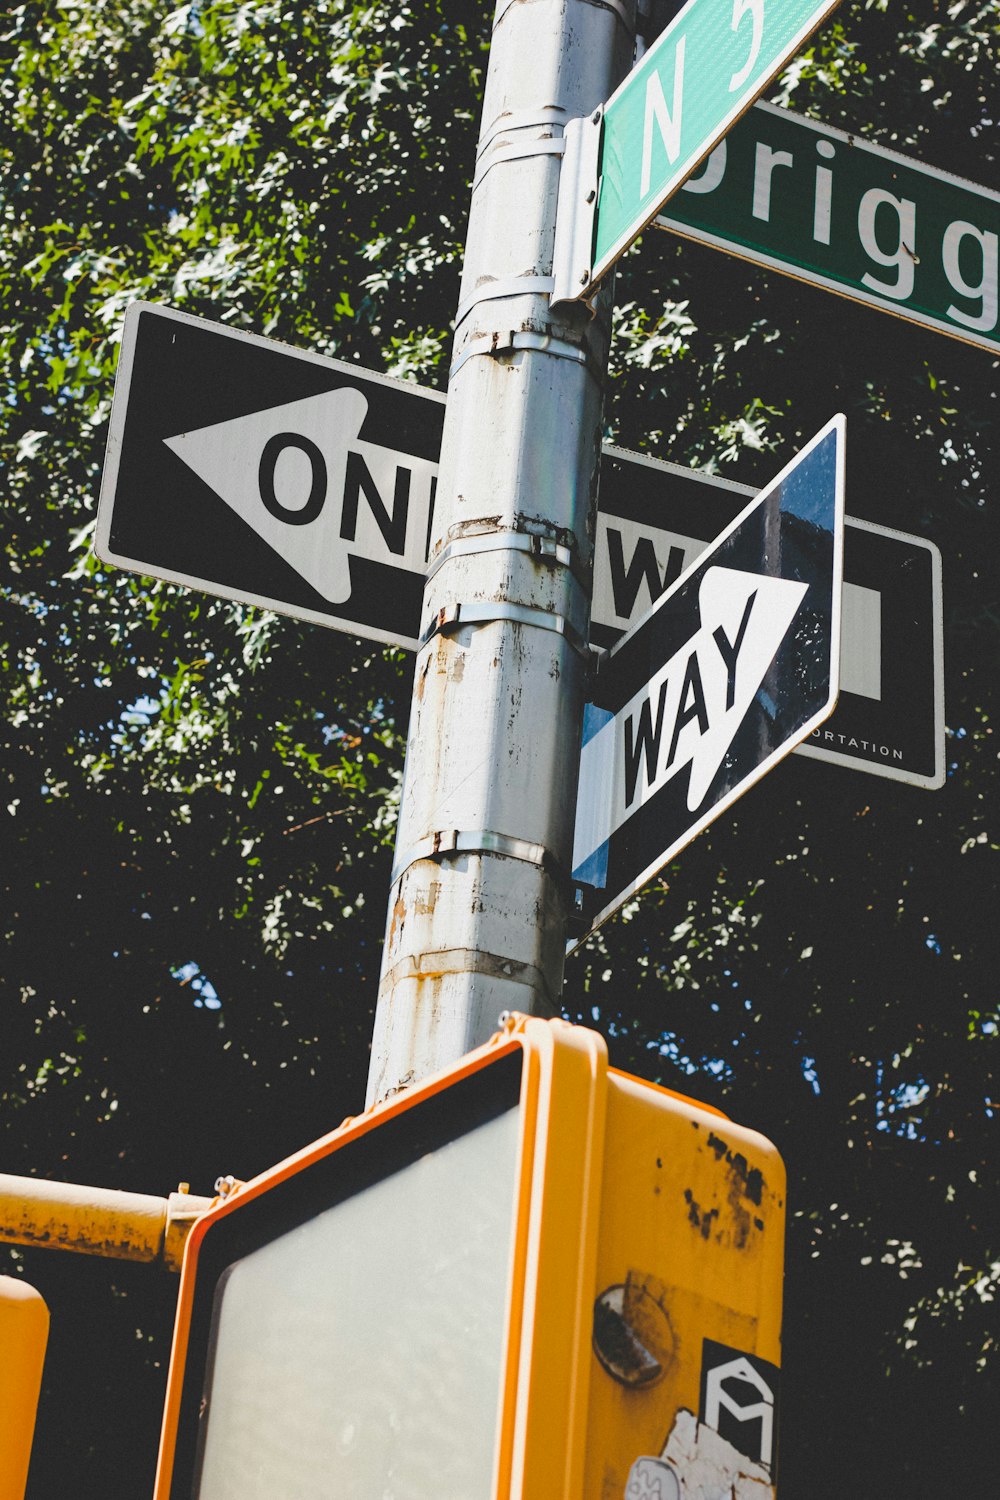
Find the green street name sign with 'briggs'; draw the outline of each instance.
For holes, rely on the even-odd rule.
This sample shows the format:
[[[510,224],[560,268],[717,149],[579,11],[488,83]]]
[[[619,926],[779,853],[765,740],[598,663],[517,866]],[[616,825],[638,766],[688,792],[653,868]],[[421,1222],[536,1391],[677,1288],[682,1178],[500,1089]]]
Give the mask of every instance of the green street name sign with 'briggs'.
[[[655,224],[994,351],[1000,350],[998,287],[1000,252],[1000,194],[763,102],[744,115],[710,156],[699,175],[685,183]]]
[[[575,245],[565,283],[557,270],[554,299],[584,296],[664,204],[837,4],[839,0],[689,0],[600,111],[582,125],[580,148],[590,186],[564,209],[561,186],[559,208],[563,237],[571,235]],[[590,237],[592,254],[588,257],[582,246]],[[567,219],[583,220],[570,231]],[[557,264],[561,258],[557,226]],[[567,154],[573,132],[567,131]],[[582,204],[590,203],[589,220]]]

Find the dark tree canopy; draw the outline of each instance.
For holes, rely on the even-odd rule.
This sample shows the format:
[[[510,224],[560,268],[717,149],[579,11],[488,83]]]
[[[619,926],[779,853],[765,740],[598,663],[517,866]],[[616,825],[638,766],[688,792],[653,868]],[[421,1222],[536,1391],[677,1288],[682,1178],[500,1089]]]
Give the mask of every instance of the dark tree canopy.
[[[164,1194],[183,1178],[205,1193],[221,1172],[247,1178],[362,1107],[412,670],[406,655],[99,566],[90,549],[123,307],[139,296],[444,389],[492,8],[454,0],[192,3],[170,13],[143,0],[114,5],[31,0],[0,17],[0,438],[5,479],[0,607],[4,848],[0,1168]],[[785,1500],[930,1500],[994,1487],[1000,1234],[996,1059],[1000,1024],[995,687],[999,660],[997,362],[988,352],[651,230],[620,265],[607,435],[623,445],[761,485],[838,409],[848,414],[848,512],[937,542],[944,559],[948,782],[934,793],[794,756],[766,778],[571,961],[565,1011],[604,1032],[616,1065],[702,1098],[775,1139],[790,1175],[781,1492]],[[986,2],[846,0],[768,97],[984,185],[998,181],[1000,19]],[[53,1307],[53,1329],[29,1495],[141,1498],[150,1492],[176,1282],[149,1268],[6,1250],[2,1270],[28,1276]]]

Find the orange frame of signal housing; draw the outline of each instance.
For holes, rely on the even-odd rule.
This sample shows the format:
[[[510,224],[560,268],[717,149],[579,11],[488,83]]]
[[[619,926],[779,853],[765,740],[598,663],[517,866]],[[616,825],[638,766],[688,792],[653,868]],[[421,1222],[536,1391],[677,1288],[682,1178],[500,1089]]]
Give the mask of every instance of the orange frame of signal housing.
[[[491,1493],[460,1500],[597,1500],[641,1486],[671,1466],[679,1475],[690,1458],[723,1465],[736,1450],[720,1433],[703,1431],[706,1348],[734,1356],[724,1367],[741,1376],[740,1357],[766,1372],[779,1366],[785,1176],[775,1147],[710,1107],[608,1069],[606,1045],[598,1033],[562,1022],[511,1016],[492,1040],[444,1071],[383,1102],[246,1184],[197,1222],[186,1243],[153,1500],[190,1500],[192,1475],[175,1471],[179,1421],[189,1421],[205,1379],[205,1367],[186,1369],[200,1255],[213,1228],[268,1192],[464,1081],[520,1051],[521,1070],[513,1224],[506,1287],[496,1289],[505,1304]],[[739,1460],[762,1496],[773,1483],[773,1434],[768,1426],[767,1464]],[[739,1383],[708,1412],[752,1410]],[[765,1437],[765,1424],[751,1419],[747,1431]]]

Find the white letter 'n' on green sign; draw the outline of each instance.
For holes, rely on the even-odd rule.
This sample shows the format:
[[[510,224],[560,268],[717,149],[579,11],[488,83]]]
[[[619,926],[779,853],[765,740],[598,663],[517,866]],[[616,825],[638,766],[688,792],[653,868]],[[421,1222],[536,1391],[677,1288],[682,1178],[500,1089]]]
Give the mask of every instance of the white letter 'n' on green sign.
[[[683,35],[678,42],[674,54],[673,91],[672,112],[668,113],[659,71],[652,71],[648,78],[646,88],[640,195],[644,199],[649,192],[652,169],[654,123],[671,166],[675,163],[680,152],[684,70],[685,40]]]

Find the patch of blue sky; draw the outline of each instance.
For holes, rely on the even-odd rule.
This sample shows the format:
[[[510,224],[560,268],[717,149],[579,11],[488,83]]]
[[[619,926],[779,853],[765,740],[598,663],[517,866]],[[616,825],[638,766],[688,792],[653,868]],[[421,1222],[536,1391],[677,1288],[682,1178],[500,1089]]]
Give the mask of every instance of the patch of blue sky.
[[[183,986],[189,987],[195,996],[193,1003],[195,1007],[216,1010],[220,1009],[222,1004],[214,987],[196,962],[192,960],[171,968],[171,974]]]
[[[148,726],[153,716],[160,711],[162,704],[160,699],[145,695],[139,697],[121,711],[120,722],[131,725]]]
[[[920,1115],[914,1115],[930,1096],[930,1084],[923,1078],[900,1083],[888,1089],[884,1088],[884,1067],[880,1064],[876,1071],[876,1097],[875,1101],[876,1129],[910,1140],[926,1140],[927,1136],[923,1128],[924,1122]]]
[[[655,1051],[688,1076],[694,1076],[707,1073],[716,1079],[728,1079],[734,1076],[732,1067],[723,1058],[705,1058],[697,1060],[681,1052],[680,1044],[675,1034],[665,1033],[657,1040],[650,1040],[646,1045],[648,1051]]]

